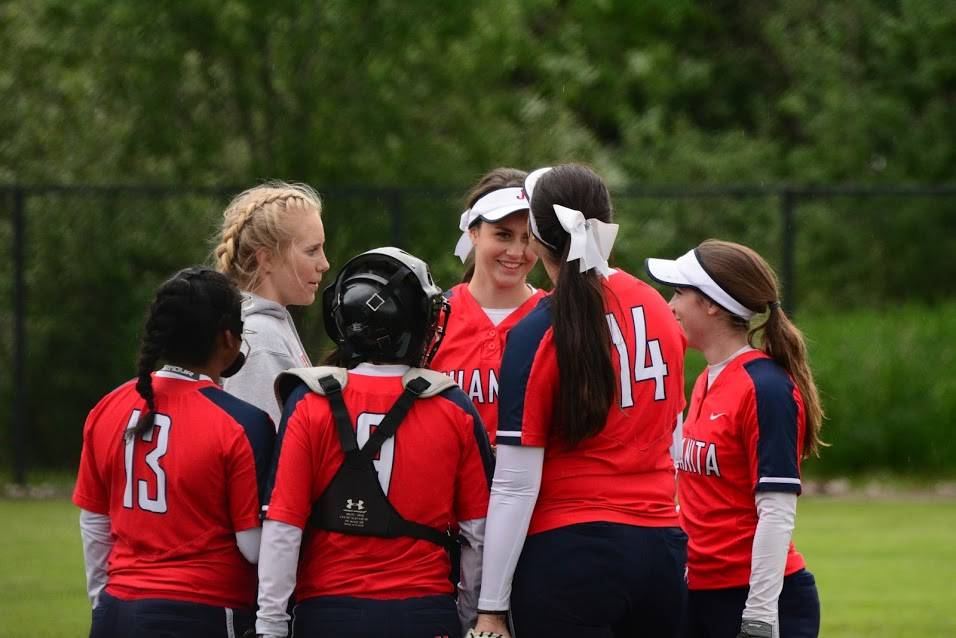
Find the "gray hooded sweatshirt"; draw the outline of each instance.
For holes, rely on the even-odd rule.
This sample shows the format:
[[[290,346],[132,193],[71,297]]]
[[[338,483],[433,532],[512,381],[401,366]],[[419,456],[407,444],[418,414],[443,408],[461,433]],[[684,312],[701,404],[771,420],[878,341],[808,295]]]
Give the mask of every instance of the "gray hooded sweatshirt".
[[[249,292],[243,291],[242,318],[244,322],[243,349],[247,357],[245,364],[237,374],[224,380],[224,390],[252,404],[268,413],[278,429],[282,409],[278,404],[273,388],[275,378],[281,372],[291,368],[312,366],[299,337],[291,316],[284,306]]]

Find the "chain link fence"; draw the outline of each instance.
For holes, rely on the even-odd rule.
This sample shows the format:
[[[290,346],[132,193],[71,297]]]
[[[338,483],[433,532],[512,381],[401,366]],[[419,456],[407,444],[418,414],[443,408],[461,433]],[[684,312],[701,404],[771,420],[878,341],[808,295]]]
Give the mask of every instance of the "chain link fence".
[[[157,285],[173,272],[189,264],[208,262],[224,206],[242,188],[33,186],[0,188],[0,245],[7,247],[0,262],[0,398],[5,408],[0,415],[0,467],[12,467],[14,480],[24,483],[28,466],[71,468],[78,460],[82,422],[97,398],[132,376],[143,313]],[[645,256],[676,257],[710,236],[748,244],[762,253],[781,275],[784,305],[792,312],[813,313],[855,306],[879,307],[910,298],[925,302],[956,297],[956,187],[826,187],[728,186],[720,187],[629,188],[613,192],[620,232],[612,262],[641,277]],[[397,245],[429,261],[438,284],[447,288],[459,281],[463,267],[451,253],[457,240],[462,191],[436,188],[321,188],[332,272],[356,253],[381,245]],[[326,346],[319,305],[293,310],[305,344],[315,354]],[[532,279],[544,286],[544,273],[537,268]]]

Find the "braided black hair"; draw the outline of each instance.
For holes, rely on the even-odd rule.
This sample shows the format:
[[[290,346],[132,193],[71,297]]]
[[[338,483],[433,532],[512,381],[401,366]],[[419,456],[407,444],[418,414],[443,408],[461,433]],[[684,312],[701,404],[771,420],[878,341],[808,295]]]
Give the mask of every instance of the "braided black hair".
[[[178,272],[159,287],[147,314],[138,360],[136,391],[146,400],[147,407],[134,428],[126,432],[129,438],[143,434],[153,427],[157,409],[151,375],[160,360],[185,367],[203,366],[214,353],[217,337],[224,328],[238,335],[242,332],[241,309],[241,296],[235,285],[224,275],[206,267],[191,267]]]

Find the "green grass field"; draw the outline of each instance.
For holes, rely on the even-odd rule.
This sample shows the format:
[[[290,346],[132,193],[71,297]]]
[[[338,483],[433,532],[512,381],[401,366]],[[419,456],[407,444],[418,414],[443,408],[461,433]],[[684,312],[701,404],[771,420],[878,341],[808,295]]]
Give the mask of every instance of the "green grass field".
[[[956,637],[956,501],[940,499],[905,501],[806,497],[800,502],[796,541],[816,576],[821,596],[823,621],[821,633],[822,638]],[[84,573],[75,507],[63,500],[0,500],[0,520],[6,521],[8,537],[0,548],[0,636],[68,637],[83,636],[88,632],[89,613],[84,584]]]

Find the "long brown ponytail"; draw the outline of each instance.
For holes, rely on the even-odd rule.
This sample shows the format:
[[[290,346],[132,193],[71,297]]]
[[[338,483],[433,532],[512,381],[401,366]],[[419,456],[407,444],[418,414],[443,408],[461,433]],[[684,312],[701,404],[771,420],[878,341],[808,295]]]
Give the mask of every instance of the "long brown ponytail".
[[[736,300],[754,312],[766,314],[765,320],[752,326],[738,316],[730,319],[742,329],[747,329],[748,341],[752,346],[762,349],[793,377],[803,399],[806,418],[806,432],[803,456],[819,455],[820,448],[826,446],[819,433],[825,416],[809,363],[807,350],[803,334],[791,321],[779,303],[779,286],[774,271],[758,253],[748,247],[735,243],[711,239],[702,242],[696,251],[709,273],[720,286]]]
[[[561,227],[552,205],[558,204],[581,211],[585,217],[611,223],[613,214],[608,190],[599,176],[587,167],[571,164],[556,167],[542,176],[534,188],[531,210],[542,238],[556,248],[548,248],[552,261],[560,264],[559,276],[554,288],[552,306],[554,340],[556,345],[559,375],[557,435],[571,447],[598,433],[605,427],[608,412],[615,398],[617,385],[610,351],[611,343],[604,302],[604,292],[600,277],[593,269],[580,274],[578,259],[568,263],[567,257],[570,246],[570,235]]]

